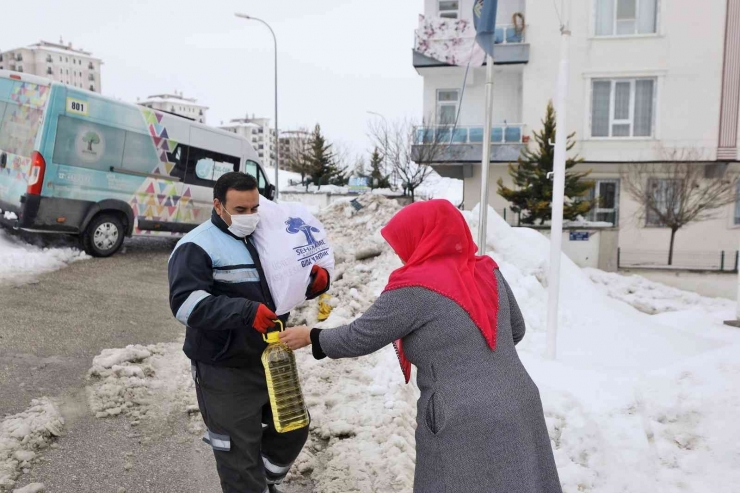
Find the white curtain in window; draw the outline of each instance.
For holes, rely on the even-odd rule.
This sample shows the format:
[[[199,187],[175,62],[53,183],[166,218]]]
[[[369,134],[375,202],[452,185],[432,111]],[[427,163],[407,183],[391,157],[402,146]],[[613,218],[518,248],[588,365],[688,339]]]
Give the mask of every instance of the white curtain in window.
[[[651,34],[656,33],[657,15],[657,0],[639,0],[638,25],[638,34]]]
[[[740,182],[739,180],[736,186],[736,193],[737,195],[735,207],[735,216],[734,221],[736,225],[740,225]]]
[[[637,80],[635,90],[634,132],[634,137],[648,137],[652,136],[653,107],[654,103],[654,90],[655,80]]]
[[[615,0],[594,0],[596,12],[595,33],[598,36],[604,36],[613,35],[614,20],[615,12]]]
[[[609,137],[610,112],[611,86],[611,81],[594,81],[592,88],[592,137]]]

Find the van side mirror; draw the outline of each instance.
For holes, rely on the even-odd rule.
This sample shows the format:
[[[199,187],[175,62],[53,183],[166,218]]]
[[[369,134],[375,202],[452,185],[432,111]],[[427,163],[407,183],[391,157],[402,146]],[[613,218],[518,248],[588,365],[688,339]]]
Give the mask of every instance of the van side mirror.
[[[7,164],[7,153],[3,152],[0,152],[0,168],[6,168]]]
[[[265,194],[266,198],[274,202],[276,189],[274,185],[270,184],[266,186]]]

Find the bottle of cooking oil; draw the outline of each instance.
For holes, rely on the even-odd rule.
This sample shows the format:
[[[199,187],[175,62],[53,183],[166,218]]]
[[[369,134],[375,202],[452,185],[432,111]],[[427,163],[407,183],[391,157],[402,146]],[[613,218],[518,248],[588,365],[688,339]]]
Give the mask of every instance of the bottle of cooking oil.
[[[284,328],[281,321],[276,321],[281,331],[274,331],[262,336],[269,346],[264,350],[261,358],[265,371],[268,390],[275,428],[279,433],[283,433],[306,427],[309,423],[308,415],[300,385],[294,353],[284,344],[280,341],[279,334]]]

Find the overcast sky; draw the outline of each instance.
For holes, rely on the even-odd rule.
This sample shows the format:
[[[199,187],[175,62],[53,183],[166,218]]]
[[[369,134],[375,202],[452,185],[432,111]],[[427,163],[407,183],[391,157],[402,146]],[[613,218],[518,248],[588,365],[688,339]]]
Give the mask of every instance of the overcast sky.
[[[389,119],[422,116],[422,78],[416,74],[411,62],[414,30],[423,7],[422,0],[88,0],[35,0],[27,2],[2,1],[3,27],[0,31],[0,48],[4,51],[44,40],[58,42],[60,37],[102,59],[102,93],[129,101],[159,93],[179,91],[209,106],[208,123],[213,125],[252,113],[273,119],[273,40],[266,26],[234,17],[234,12],[247,13],[270,23],[278,37],[280,117],[281,130],[320,123],[330,139],[345,143],[359,153],[370,146],[366,135],[369,111],[379,112]]]

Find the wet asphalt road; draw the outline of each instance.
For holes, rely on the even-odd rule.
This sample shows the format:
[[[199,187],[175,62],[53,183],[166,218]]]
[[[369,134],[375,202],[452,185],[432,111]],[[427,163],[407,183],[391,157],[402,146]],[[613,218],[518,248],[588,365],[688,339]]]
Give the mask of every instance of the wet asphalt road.
[[[0,416],[20,412],[29,407],[31,400],[43,396],[59,398],[66,423],[66,435],[58,440],[58,448],[45,451],[41,462],[19,480],[18,487],[33,482],[44,482],[47,493],[76,492],[148,493],[215,493],[220,491],[212,452],[198,437],[187,431],[187,416],[173,416],[166,421],[144,422],[133,430],[125,418],[95,419],[87,408],[85,375],[94,357],[104,349],[124,347],[129,344],[149,344],[179,340],[183,328],[169,312],[166,263],[175,241],[164,239],[135,239],[127,241],[124,251],[108,259],[94,259],[73,263],[64,269],[38,277],[32,284],[0,285]],[[308,484],[283,486],[285,493],[310,493],[312,489]]]

